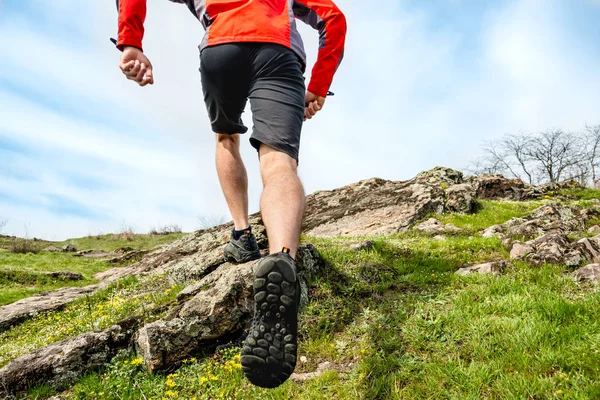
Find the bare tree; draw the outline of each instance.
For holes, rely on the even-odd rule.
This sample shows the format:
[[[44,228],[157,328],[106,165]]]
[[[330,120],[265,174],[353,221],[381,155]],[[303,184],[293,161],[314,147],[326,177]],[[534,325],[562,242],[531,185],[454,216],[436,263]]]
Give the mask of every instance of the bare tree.
[[[600,185],[600,125],[595,126],[586,126],[584,131],[574,133],[566,132],[560,129],[553,129],[542,132],[530,134],[506,135],[502,138],[486,142],[483,146],[483,156],[476,161],[469,170],[476,174],[489,173],[499,173],[520,179],[531,184],[537,184],[572,179],[576,180],[583,185],[589,184]]]
[[[526,156],[535,163],[544,181],[553,182],[557,182],[572,169],[585,158],[584,150],[580,139],[575,135],[571,133],[567,133],[559,129],[552,129],[532,136],[529,141],[529,145],[524,151]]]
[[[8,222],[8,219],[0,219],[0,234],[2,234],[3,230],[6,226]]]
[[[508,135],[500,139],[486,142],[483,149],[485,154],[482,159],[478,161],[478,169],[483,172],[488,173],[499,173],[512,175],[514,177],[523,180],[523,176],[526,176],[526,180],[531,184],[533,183],[533,177],[529,163],[530,159],[527,151],[530,146],[530,142],[531,138],[522,134],[520,135]]]
[[[600,177],[598,177],[597,173],[600,166],[600,125],[592,126],[586,125],[586,129],[585,136],[587,144],[588,152],[588,160],[591,174],[592,184],[595,188],[600,182]]]

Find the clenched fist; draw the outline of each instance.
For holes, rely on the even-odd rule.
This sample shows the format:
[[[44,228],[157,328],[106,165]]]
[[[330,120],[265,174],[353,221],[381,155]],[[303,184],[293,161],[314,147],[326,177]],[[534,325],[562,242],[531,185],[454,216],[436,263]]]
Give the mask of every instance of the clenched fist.
[[[120,64],[120,68],[128,80],[134,80],[141,86],[154,83],[152,65],[149,60],[140,49],[130,46],[125,46],[122,53]]]
[[[305,120],[310,119],[319,111],[323,108],[325,101],[325,97],[318,96],[308,91],[307,92],[305,98]]]

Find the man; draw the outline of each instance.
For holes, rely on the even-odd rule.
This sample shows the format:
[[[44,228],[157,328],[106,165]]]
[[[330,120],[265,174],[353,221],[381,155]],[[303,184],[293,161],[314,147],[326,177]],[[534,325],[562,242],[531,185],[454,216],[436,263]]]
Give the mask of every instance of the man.
[[[212,128],[216,135],[216,164],[219,180],[234,223],[230,241],[224,249],[225,260],[244,262],[261,257],[248,220],[247,173],[239,152],[240,135],[247,131],[240,118],[249,97],[253,118],[253,131],[249,143],[258,150],[263,187],[260,208],[269,241],[269,255],[259,261],[255,268],[254,291],[255,306],[253,322],[242,351],[241,362],[244,373],[251,382],[261,387],[277,387],[289,377],[296,365],[297,319],[299,292],[294,259],[298,246],[305,196],[297,171],[300,136],[303,120],[310,119],[323,108],[334,74],[343,56],[346,28],[345,17],[331,0],[170,0],[179,3],[185,3],[207,30],[200,46],[200,67],[203,93]],[[119,36],[117,46],[122,52],[120,67],[126,77],[142,86],[154,83],[152,65],[141,49],[147,0],[117,0],[119,11]],[[320,39],[319,54],[306,92],[303,76],[306,60],[302,40],[297,30],[294,16],[319,31]]]

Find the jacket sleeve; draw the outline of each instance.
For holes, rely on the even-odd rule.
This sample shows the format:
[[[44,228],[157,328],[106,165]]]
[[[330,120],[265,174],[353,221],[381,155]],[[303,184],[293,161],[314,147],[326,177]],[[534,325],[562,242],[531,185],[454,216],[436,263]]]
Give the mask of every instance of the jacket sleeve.
[[[331,85],[335,73],[343,57],[346,32],[346,20],[344,15],[336,5],[330,0],[294,0],[294,4],[293,9],[295,17],[311,26],[319,32],[319,51],[316,63],[313,68],[310,82],[307,90],[319,96],[325,97]]]
[[[117,4],[119,12],[118,31],[118,38],[117,47],[121,50],[123,50],[123,46],[133,46],[142,49],[142,41],[144,33],[144,23],[146,15],[146,0],[117,0]]]

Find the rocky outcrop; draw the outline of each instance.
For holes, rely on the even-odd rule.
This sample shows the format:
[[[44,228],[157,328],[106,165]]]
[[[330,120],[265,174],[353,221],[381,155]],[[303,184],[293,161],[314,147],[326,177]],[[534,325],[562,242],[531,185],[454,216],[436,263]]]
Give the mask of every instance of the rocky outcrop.
[[[88,332],[38,349],[26,355],[16,359],[0,369],[0,394],[16,393],[36,384],[42,382],[56,386],[74,382],[82,374],[87,371],[96,369],[108,362],[115,356],[118,350],[127,347],[139,322],[137,318],[130,318],[117,324],[106,330],[98,332]]]
[[[432,234],[449,233],[460,232],[461,229],[452,224],[443,224],[438,220],[434,218],[429,219],[416,225],[414,229],[422,232]]]
[[[370,179],[330,191],[319,191],[308,197],[303,229],[306,234],[319,237],[375,235],[403,232],[418,220],[429,214],[438,214],[446,211],[473,212],[475,205],[475,192],[472,186],[464,183],[462,172],[439,167],[429,171],[422,172],[410,181],[389,181],[377,178]]]
[[[17,324],[36,315],[41,312],[47,312],[57,310],[74,301],[83,296],[91,294],[100,287],[97,284],[84,287],[68,287],[44,293],[31,297],[23,299],[0,308],[0,332],[4,331]]]
[[[178,299],[183,304],[173,309],[165,318],[146,325],[139,331],[136,341],[138,351],[144,359],[149,370],[154,371],[161,370],[195,354],[212,341],[238,333],[249,326],[254,304],[252,296],[253,268],[256,262],[252,262],[241,265],[226,264],[207,275],[197,283],[186,288],[179,294]],[[314,276],[320,268],[321,262],[315,247],[304,244],[299,251],[298,264],[298,276],[301,283],[301,304],[308,302],[307,278]]]
[[[85,279],[84,278],[82,274],[68,271],[58,271],[56,272],[47,272],[43,275],[45,275],[51,278],[61,280],[68,280],[73,281]]]
[[[565,234],[560,231],[552,231],[525,243],[516,241],[512,243],[510,254],[511,259],[525,260],[534,265],[540,265],[544,263],[560,264],[564,264],[569,267],[576,267],[587,261],[600,262],[600,235],[594,238],[585,238],[572,242],[569,239]]]
[[[527,216],[522,218],[514,218],[500,225],[494,225],[484,230],[481,234],[485,237],[500,236],[534,238],[551,231],[559,231],[565,234],[584,231],[586,223],[589,219],[596,218],[600,215],[600,209],[596,208],[581,209],[553,204],[540,207]]]

